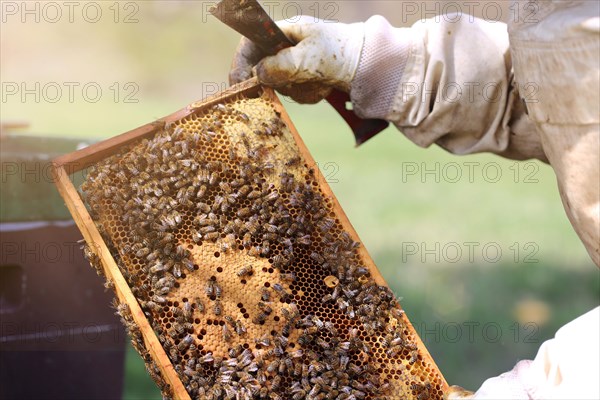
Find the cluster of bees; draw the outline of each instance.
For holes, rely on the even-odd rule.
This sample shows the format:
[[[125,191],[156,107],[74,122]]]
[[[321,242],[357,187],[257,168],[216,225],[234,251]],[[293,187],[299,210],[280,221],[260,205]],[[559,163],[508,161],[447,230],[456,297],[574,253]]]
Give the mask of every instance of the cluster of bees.
[[[294,152],[275,145],[289,139],[283,121],[263,98],[214,105],[203,114],[166,126],[151,139],[145,139],[92,167],[81,189],[91,214],[190,396],[199,399],[378,399],[394,398],[401,384],[419,400],[440,397],[438,380],[417,381],[407,370],[422,363],[417,346],[404,324],[401,310],[389,288],[376,284],[358,254],[359,244],[343,229],[328,199],[316,184],[315,172]],[[210,245],[221,254],[242,252],[253,259],[267,261],[275,276],[254,293],[256,307],[238,316],[227,306],[232,293],[225,284],[235,278],[236,283],[258,278],[260,263],[239,265],[223,272],[224,278],[205,275],[197,293],[184,299],[176,298],[184,281],[197,279],[204,272],[195,249]],[[118,306],[118,311],[150,373],[168,397],[168,386],[159,374],[126,307]],[[397,368],[382,374],[390,361]],[[218,326],[218,337],[206,330]],[[227,352],[209,347],[211,342]]]

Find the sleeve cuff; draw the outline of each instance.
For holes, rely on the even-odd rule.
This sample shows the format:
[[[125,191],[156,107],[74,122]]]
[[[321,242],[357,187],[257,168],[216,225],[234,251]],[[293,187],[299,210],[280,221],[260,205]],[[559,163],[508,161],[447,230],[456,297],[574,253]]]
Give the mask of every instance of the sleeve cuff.
[[[383,16],[374,16],[365,22],[365,38],[357,70],[351,84],[350,93],[355,113],[362,118],[388,119],[392,111],[394,103],[407,62],[411,54],[411,44],[410,35],[406,31],[410,28],[393,28]]]

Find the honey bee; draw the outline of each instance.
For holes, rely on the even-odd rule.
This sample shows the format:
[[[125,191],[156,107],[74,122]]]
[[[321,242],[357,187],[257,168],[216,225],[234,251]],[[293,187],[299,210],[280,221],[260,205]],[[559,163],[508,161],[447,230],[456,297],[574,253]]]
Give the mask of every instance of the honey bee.
[[[307,336],[315,335],[319,331],[318,327],[315,326],[311,326],[305,329],[304,330],[304,335]]]
[[[177,362],[179,358],[178,349],[178,348],[181,344],[181,342],[179,346],[178,344],[178,347],[174,347],[170,348],[169,353],[170,357],[173,362]]]
[[[289,309],[284,307],[281,308],[281,312],[284,317],[287,321],[293,321],[297,318],[299,317],[299,311],[295,304],[291,303],[293,304],[290,304]]]
[[[387,348],[385,352],[387,356],[391,358],[395,358],[401,350],[396,347]]]
[[[210,352],[205,355],[199,358],[199,362],[202,363],[209,363],[214,361],[214,360],[212,352]]]
[[[335,337],[339,336],[338,335],[337,329],[335,328],[334,324],[330,321],[325,321],[324,326],[324,328],[328,331]],[[341,341],[340,346],[344,346],[348,345],[349,347],[349,342],[342,342]],[[349,348],[347,349],[343,349],[345,350],[349,350]]]
[[[234,347],[229,349],[228,353],[231,358],[235,358],[239,356],[242,352],[244,349],[242,345],[240,344],[239,344]]]
[[[320,373],[324,371],[326,367],[324,364],[318,361],[314,360],[313,359],[310,363],[309,368],[309,372],[311,369],[319,373]]]
[[[203,215],[210,212],[212,209],[209,205],[203,202],[198,202],[196,205],[196,207],[200,212],[205,213],[203,214],[201,214],[200,217],[204,216]]]
[[[222,313],[222,305],[220,301],[218,300],[216,300],[213,307],[213,311],[216,316],[220,316]]]
[[[285,165],[289,167],[298,165],[300,163],[301,159],[300,157],[294,157],[285,162]]]
[[[269,302],[270,300],[270,293],[268,289],[263,287],[262,289],[261,287],[261,300],[264,302]]]
[[[285,293],[285,290],[281,284],[277,283],[276,283],[272,285],[272,286],[275,291],[281,295],[283,293]]]
[[[289,228],[285,232],[287,236],[291,236],[295,234],[297,231],[299,227],[300,226],[296,223],[292,223]]]
[[[418,352],[416,350],[412,350],[410,354],[411,356],[409,362],[410,365],[413,365],[418,359]]]
[[[247,248],[248,246],[249,248],[252,244],[252,237],[250,233],[245,233],[242,240],[242,245]]]
[[[187,319],[191,319],[192,317],[192,313],[193,311],[192,306],[190,302],[184,302],[183,305],[183,309],[184,317]]]
[[[179,334],[180,334],[184,333],[185,329],[182,325],[176,322],[173,325],[174,330]]]
[[[202,234],[206,234],[211,232],[215,232],[216,230],[216,228],[215,227],[211,225],[207,225],[208,226],[201,227],[199,230]]]
[[[417,350],[417,345],[414,343],[408,342],[404,342],[403,347],[410,350]]]
[[[145,307],[154,312],[161,312],[163,308],[153,301],[148,301],[146,302],[145,303]]]
[[[223,340],[227,341],[227,342],[231,341],[232,337],[231,331],[227,324],[224,324],[222,327],[222,334]]]
[[[282,334],[285,336],[289,336],[291,332],[291,327],[292,329],[291,322],[290,324],[289,322],[285,324],[282,329]]]
[[[196,194],[196,197],[199,199],[205,198],[204,197],[206,193],[207,189],[206,185],[201,185],[199,189]]]
[[[309,245],[311,244],[310,235],[306,234],[301,236],[296,239],[296,242],[303,245]]]
[[[271,385],[271,390],[275,391],[279,389],[281,385],[282,379],[281,375],[276,375],[275,377],[274,375]]]
[[[209,183],[209,185],[213,186],[217,183],[219,179],[219,175],[218,172],[212,172],[210,175],[208,183]]]
[[[252,218],[244,224],[245,229],[252,235],[255,235],[260,227],[257,218]]]
[[[248,331],[240,320],[236,320],[235,325],[235,330],[238,335],[239,336],[240,336],[246,333]]]
[[[335,224],[335,220],[331,218],[325,218],[321,220],[318,225],[319,229],[324,233],[325,233],[332,229]]]
[[[166,304],[166,302],[167,302],[165,298],[157,295],[153,295],[155,296],[152,296],[152,301],[159,304]]]
[[[104,284],[105,289],[108,290],[114,289],[115,286],[113,281],[109,278],[107,278],[106,282]]]
[[[209,296],[209,297],[214,295],[215,291],[215,281],[211,280],[208,280],[205,285],[204,290],[206,295]]]
[[[322,297],[321,301],[323,302],[321,303],[326,303],[332,301],[333,299],[331,294],[326,294],[326,295]]]
[[[279,193],[276,191],[272,191],[265,196],[264,199],[267,202],[272,202],[276,201],[279,197]]]
[[[266,369],[267,372],[269,373],[273,373],[279,369],[280,361],[281,360],[276,359],[271,361],[270,361]]]
[[[218,300],[219,299],[220,299],[222,295],[222,289],[220,285],[218,285],[215,281],[214,286],[214,294]]]
[[[168,269],[162,263],[158,262],[152,266],[148,271],[152,274],[157,274],[160,272],[166,271]]]
[[[283,191],[287,192],[291,192],[293,188],[294,182],[294,176],[285,172],[280,175],[281,179],[280,183]]]
[[[325,259],[319,254],[315,252],[313,252],[310,254],[310,258],[317,262],[318,264],[322,264],[325,263]]]
[[[263,336],[255,339],[255,343],[259,345],[267,347],[271,345],[271,341],[267,335],[265,335]]]
[[[295,282],[296,278],[296,275],[292,272],[288,273],[282,273],[280,274],[280,278],[282,281],[289,282]]]
[[[249,266],[243,267],[236,272],[237,276],[240,277],[251,276],[253,273],[253,268],[251,265],[247,265]]]
[[[177,278],[181,278],[182,276],[181,269],[178,263],[173,266],[172,272],[173,270],[173,275]]]
[[[404,310],[399,309],[394,307],[390,311],[393,317],[398,320],[401,320],[403,315],[404,315]]]
[[[136,257],[141,258],[149,254],[150,253],[150,249],[148,248],[142,248],[135,253]]]
[[[205,240],[214,241],[218,239],[220,235],[218,232],[211,232],[204,235]]]
[[[241,119],[245,122],[249,122],[250,120],[247,114],[246,114],[242,112],[240,112],[239,115]]]
[[[251,213],[251,211],[249,207],[245,207],[237,211],[236,215],[241,218],[243,218],[249,216]]]
[[[258,307],[264,312],[268,315],[272,313],[272,308],[268,305],[261,301],[257,303]]]
[[[297,391],[293,392],[292,396],[292,400],[301,400],[307,397],[307,393],[304,389],[300,388]]]
[[[256,316],[252,319],[252,321],[253,323],[259,325],[263,325],[266,320],[267,316],[267,314],[263,312],[261,312]]]
[[[261,246],[259,251],[261,256],[267,256],[270,252],[270,247],[268,243],[269,242],[263,242],[263,245]]]
[[[273,257],[273,265],[277,268],[281,268],[288,261],[280,254],[278,254]]]
[[[224,181],[220,181],[222,182],[219,182],[219,186],[221,190],[222,190],[226,193],[230,193],[232,192],[232,188],[231,188],[230,184]]]
[[[347,314],[349,318],[354,319],[356,316],[356,314],[353,306],[351,305],[349,305],[346,309],[346,314]]]
[[[181,341],[177,346],[177,351],[178,349],[181,353],[182,352],[188,349],[193,342],[194,341],[193,337],[189,334],[187,334]]]

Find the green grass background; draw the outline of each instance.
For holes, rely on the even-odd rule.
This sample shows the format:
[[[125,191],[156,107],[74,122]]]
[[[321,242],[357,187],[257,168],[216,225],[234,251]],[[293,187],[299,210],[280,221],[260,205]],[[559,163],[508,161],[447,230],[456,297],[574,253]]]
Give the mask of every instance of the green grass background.
[[[391,127],[357,150],[348,127],[327,104],[304,106],[283,100],[304,141],[330,181],[331,187],[385,279],[393,289],[449,383],[476,389],[485,379],[508,370],[520,359],[533,358],[541,342],[552,337],[560,326],[599,304],[600,275],[565,217],[551,168],[541,163],[517,163],[488,154],[456,157],[438,148],[420,149]],[[71,102],[65,92],[58,102],[17,95],[2,97],[1,121],[29,121],[31,134],[100,139],[111,137],[168,114],[204,96],[215,87],[226,87],[227,71],[239,36],[205,15],[205,1],[146,1],[137,3],[136,23],[122,24],[125,2],[118,3],[122,13],[116,24],[110,2],[100,2],[105,17],[91,25],[75,14],[74,23],[64,19],[56,23],[10,18],[0,26],[0,78],[3,83],[25,84],[29,88],[54,82],[64,86],[64,82],[97,83],[104,90],[100,101],[91,104],[78,91]],[[147,375],[140,357],[129,347],[126,362],[124,399],[159,399],[159,393]],[[385,15],[398,27],[405,23],[396,12],[398,2],[339,2],[335,17],[342,21],[358,21],[377,13]],[[456,243],[466,253],[465,243],[479,243],[473,261],[464,254],[455,263],[422,253],[411,255],[404,250],[413,244],[430,249]],[[402,175],[411,167],[443,170],[457,162],[464,176],[455,183],[430,175]],[[306,14],[331,12],[326,3],[296,2]],[[501,248],[502,256],[495,262],[486,261],[480,250],[487,243]],[[481,174],[485,165],[500,168],[500,180],[492,182]],[[135,85],[134,103],[124,102],[125,86],[129,81]],[[467,179],[467,162],[479,163],[471,182]],[[532,262],[524,262],[531,249],[537,249]],[[525,182],[525,175],[534,169],[533,182]],[[121,91],[117,97],[110,87],[116,82]],[[515,260],[513,244],[521,250]],[[471,338],[467,327],[473,326]]]

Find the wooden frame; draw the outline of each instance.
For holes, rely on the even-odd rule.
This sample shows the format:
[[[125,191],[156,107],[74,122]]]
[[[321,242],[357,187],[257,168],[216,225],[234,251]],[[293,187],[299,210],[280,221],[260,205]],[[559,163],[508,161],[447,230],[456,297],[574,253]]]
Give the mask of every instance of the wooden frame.
[[[58,189],[86,242],[101,261],[106,277],[114,282],[115,291],[119,301],[128,305],[134,320],[141,332],[146,346],[166,382],[171,386],[173,398],[183,400],[190,399],[189,395],[174,369],[174,368],[116,263],[70,178],[71,174],[86,168],[118,152],[122,147],[144,138],[150,137],[162,129],[165,124],[172,123],[198,111],[239,95],[256,96],[262,91],[272,102],[291,132],[300,152],[310,166],[316,164],[294,126],[284,107],[271,89],[263,87],[254,78],[232,87],[218,94],[193,104],[168,116],[130,131],[53,160],[53,172]],[[355,240],[359,241],[358,236],[321,172],[316,168],[315,175],[318,183],[324,194],[330,198],[342,224]],[[443,385],[442,389],[445,393],[448,388],[446,381],[405,314],[403,320],[416,341],[422,356],[438,373]],[[388,286],[364,246],[360,246],[358,252],[377,284]]]

